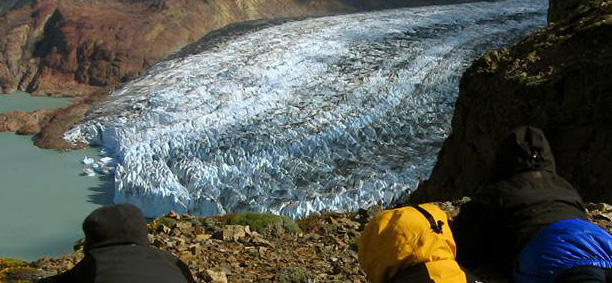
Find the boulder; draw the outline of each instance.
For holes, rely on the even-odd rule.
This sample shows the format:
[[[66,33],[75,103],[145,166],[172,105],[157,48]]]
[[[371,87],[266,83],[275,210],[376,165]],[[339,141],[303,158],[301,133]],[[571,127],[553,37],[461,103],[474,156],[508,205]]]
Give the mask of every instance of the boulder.
[[[245,237],[251,233],[249,226],[233,225],[226,225],[223,229],[222,235],[222,239],[227,241],[230,240],[236,241]]]
[[[19,134],[28,135],[33,135],[39,133],[41,129],[40,125],[41,121],[47,118],[50,112],[46,110],[36,110],[38,111],[28,112],[18,111],[2,113],[0,115],[0,132],[8,131],[15,132]]]
[[[216,271],[209,269],[205,271],[205,280],[206,282],[217,283],[227,283],[228,281],[225,272],[221,271]]]

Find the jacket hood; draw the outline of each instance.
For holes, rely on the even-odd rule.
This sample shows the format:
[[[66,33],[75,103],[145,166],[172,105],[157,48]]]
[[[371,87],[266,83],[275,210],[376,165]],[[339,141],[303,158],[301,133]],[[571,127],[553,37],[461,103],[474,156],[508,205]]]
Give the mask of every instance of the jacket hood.
[[[83,222],[83,230],[85,234],[85,243],[84,248],[85,252],[97,248],[119,245],[128,245],[133,244],[147,246],[149,245],[148,236],[148,229],[143,214],[136,206],[129,204],[120,204],[116,205],[104,206],[93,211]]]
[[[387,282],[402,271],[420,264],[439,266],[429,270],[430,275],[447,279],[455,274],[464,275],[455,262],[456,246],[448,224],[447,214],[434,204],[423,204],[419,207],[426,211],[436,222],[441,221],[438,232],[432,230],[431,224],[425,216],[414,207],[406,207],[385,211],[377,215],[367,224],[358,241],[358,256],[360,265],[365,272],[370,282],[376,283]],[[450,281],[435,281],[439,282],[452,282]]]
[[[547,171],[551,173],[556,173],[555,161],[549,144],[541,129],[529,126],[525,126],[514,129],[503,141],[497,151],[492,177],[490,181],[495,182],[506,178],[516,173],[531,171]]]

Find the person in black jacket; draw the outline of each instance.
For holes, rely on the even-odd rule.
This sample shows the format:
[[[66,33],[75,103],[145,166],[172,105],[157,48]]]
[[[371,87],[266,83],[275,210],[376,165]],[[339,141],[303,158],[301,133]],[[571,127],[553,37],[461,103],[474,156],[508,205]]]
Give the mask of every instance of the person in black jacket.
[[[518,255],[532,239],[551,224],[566,220],[586,220],[587,216],[581,197],[568,182],[556,174],[555,162],[549,144],[541,130],[533,127],[520,127],[511,132],[502,142],[498,150],[493,170],[487,185],[478,191],[471,201],[464,206],[452,225],[458,248],[458,261],[466,267],[489,267],[505,273],[509,275],[516,267]]]
[[[83,222],[83,229],[85,233],[85,240],[84,249],[85,257],[73,268],[59,275],[44,279],[38,282],[49,283],[79,282],[112,283],[130,282],[135,283],[190,283],[195,282],[186,264],[168,252],[157,249],[149,246],[147,227],[143,214],[136,206],[129,204],[120,204],[101,207],[93,211]]]

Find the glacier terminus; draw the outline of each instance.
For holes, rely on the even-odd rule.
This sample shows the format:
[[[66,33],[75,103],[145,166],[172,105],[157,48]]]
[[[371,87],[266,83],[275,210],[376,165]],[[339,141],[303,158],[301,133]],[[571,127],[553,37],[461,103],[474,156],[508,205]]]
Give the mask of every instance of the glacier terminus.
[[[118,162],[114,173],[115,203],[136,203],[149,218],[172,211],[202,216],[242,211],[270,212],[297,218],[323,211],[347,211],[377,205],[387,205],[405,197],[430,175],[443,141],[448,136],[460,77],[471,62],[487,51],[513,42],[529,32],[546,24],[547,0],[506,0],[455,5],[412,8],[317,18],[289,22],[240,35],[195,53],[172,58],[157,64],[140,77],[116,89],[106,101],[96,106],[83,121],[64,135],[66,140],[102,146],[107,155]]]

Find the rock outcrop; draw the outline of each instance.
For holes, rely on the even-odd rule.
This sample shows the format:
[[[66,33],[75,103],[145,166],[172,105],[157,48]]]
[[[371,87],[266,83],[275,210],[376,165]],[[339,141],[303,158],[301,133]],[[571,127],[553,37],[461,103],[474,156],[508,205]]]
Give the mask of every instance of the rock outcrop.
[[[544,29],[536,32],[513,46],[493,51],[473,63],[461,79],[459,96],[452,123],[452,133],[444,144],[431,177],[412,196],[412,202],[454,199],[473,194],[485,182],[490,170],[498,143],[512,128],[522,125],[532,125],[542,128],[549,138],[557,163],[557,172],[573,185],[587,201],[612,201],[612,116],[612,30],[612,2],[607,0],[585,1],[576,7],[573,0],[553,0],[549,16],[556,21]]]
[[[0,132],[8,131],[12,132],[16,132],[18,134],[30,135],[37,134],[40,130],[40,124],[42,120],[46,118],[49,113],[49,110],[37,110],[29,113],[21,111],[9,112],[0,114]]]
[[[593,8],[595,8],[605,2],[601,0],[567,0],[563,1],[555,0],[549,0],[549,5],[548,22],[553,23],[562,21],[567,20],[575,16],[579,16],[584,13]]]

